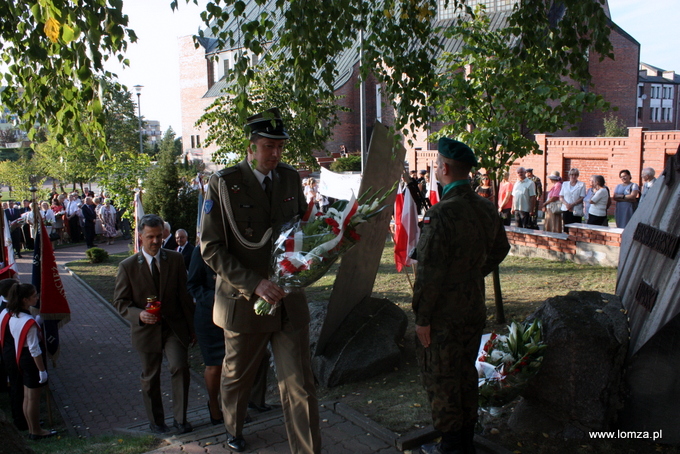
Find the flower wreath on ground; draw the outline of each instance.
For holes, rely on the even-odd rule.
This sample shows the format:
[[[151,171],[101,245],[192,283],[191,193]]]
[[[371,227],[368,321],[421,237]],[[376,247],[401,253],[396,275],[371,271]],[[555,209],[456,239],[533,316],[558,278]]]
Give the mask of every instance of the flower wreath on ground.
[[[476,365],[479,376],[479,406],[483,409],[488,409],[492,407],[501,407],[513,401],[525,388],[528,382],[538,371],[542,363],[544,350],[547,346],[542,340],[542,325],[540,320],[536,319],[531,323],[519,323],[513,322],[508,328],[508,335],[497,335],[494,331],[488,338],[481,349]]]
[[[371,194],[371,187],[358,200],[353,196],[348,200],[338,200],[329,207],[326,213],[314,211],[314,201],[310,202],[307,211],[302,219],[296,218],[282,227],[277,238],[273,243],[272,262],[273,271],[270,280],[283,288],[288,292],[309,286],[325,275],[338,258],[350,249],[361,239],[356,230],[357,226],[367,221],[381,212],[385,207],[383,203],[396,187],[396,183],[381,195],[382,188]],[[259,297],[254,306],[255,312],[259,315],[273,315],[279,303],[272,305]]]

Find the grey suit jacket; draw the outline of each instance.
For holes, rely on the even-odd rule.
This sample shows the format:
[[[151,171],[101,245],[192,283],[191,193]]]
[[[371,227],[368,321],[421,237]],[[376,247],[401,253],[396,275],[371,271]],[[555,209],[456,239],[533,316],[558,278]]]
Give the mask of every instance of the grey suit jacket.
[[[213,314],[214,323],[223,328],[242,333],[272,332],[281,329],[282,313],[286,313],[296,328],[309,323],[309,312],[303,292],[293,292],[283,300],[284,311],[279,309],[274,316],[257,316],[252,307],[258,297],[254,292],[260,281],[270,276],[272,239],[257,249],[246,248],[235,236],[235,227],[248,242],[259,243],[269,226],[273,228],[272,238],[276,239],[280,227],[287,221],[305,212],[306,204],[299,175],[295,169],[285,164],[279,164],[273,173],[273,179],[271,203],[245,159],[237,165],[220,171],[210,179],[202,216],[201,249],[204,260],[217,273],[215,304]],[[233,227],[227,220],[226,211],[227,207],[226,194],[236,223]]]
[[[148,325],[141,322],[139,316],[146,306],[146,298],[156,295],[161,303],[161,315],[168,328],[172,329],[182,343],[188,347],[194,332],[194,324],[193,320],[194,304],[187,290],[187,276],[182,255],[177,252],[161,249],[160,256],[160,291],[157,296],[150,269],[142,253],[140,252],[124,260],[119,265],[114,293],[114,305],[121,315],[130,322],[132,343],[134,348],[142,352],[159,352],[163,351],[162,323]]]

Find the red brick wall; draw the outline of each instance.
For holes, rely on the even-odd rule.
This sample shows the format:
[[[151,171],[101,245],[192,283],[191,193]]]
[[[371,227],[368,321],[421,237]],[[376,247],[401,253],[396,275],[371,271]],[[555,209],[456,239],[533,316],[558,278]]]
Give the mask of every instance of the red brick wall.
[[[676,153],[680,142],[680,131],[646,131],[641,128],[629,128],[628,137],[618,138],[594,137],[549,137],[545,135],[537,135],[536,139],[543,154],[526,157],[516,162],[511,170],[520,165],[534,168],[534,173],[545,183],[545,176],[555,170],[559,170],[562,176],[573,166],[580,170],[580,180],[588,182],[592,174],[600,174],[604,176],[607,186],[613,191],[616,185],[620,183],[619,172],[625,168],[631,172],[633,183],[642,184],[640,174],[643,167],[653,167],[658,175],[662,172],[668,156]],[[609,213],[613,213],[615,203],[613,203]],[[511,174],[511,182],[515,175]]]

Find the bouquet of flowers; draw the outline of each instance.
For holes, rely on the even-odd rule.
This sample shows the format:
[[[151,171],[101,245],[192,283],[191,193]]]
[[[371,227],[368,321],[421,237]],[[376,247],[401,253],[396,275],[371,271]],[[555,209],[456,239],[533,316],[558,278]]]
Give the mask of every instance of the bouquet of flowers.
[[[326,213],[317,212],[313,215],[314,201],[310,202],[308,209],[302,219],[296,219],[283,226],[277,238],[273,243],[272,262],[273,273],[270,280],[282,287],[288,292],[294,289],[309,286],[325,275],[328,270],[338,258],[358,242],[360,237],[356,230],[357,226],[380,213],[386,207],[381,205],[387,197],[395,189],[396,185],[381,195],[382,190],[377,190],[372,195],[370,187],[357,201],[353,194],[350,200],[338,200],[329,207]],[[253,307],[258,315],[274,315],[278,303],[273,306],[260,297]]]
[[[524,389],[529,379],[537,373],[543,358],[543,351],[547,346],[542,340],[542,326],[540,320],[536,319],[530,324],[513,322],[508,328],[509,332],[507,336],[498,335],[494,332],[484,346],[476,363],[479,376],[479,406],[483,408],[499,407],[507,404],[516,398]]]

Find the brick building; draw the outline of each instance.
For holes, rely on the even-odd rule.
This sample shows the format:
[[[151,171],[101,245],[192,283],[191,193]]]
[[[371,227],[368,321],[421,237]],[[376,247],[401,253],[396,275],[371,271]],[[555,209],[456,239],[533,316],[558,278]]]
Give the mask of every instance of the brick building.
[[[640,65],[637,88],[637,111],[636,126],[657,130],[679,130],[680,86],[680,76],[673,71],[667,71],[642,62]]]

